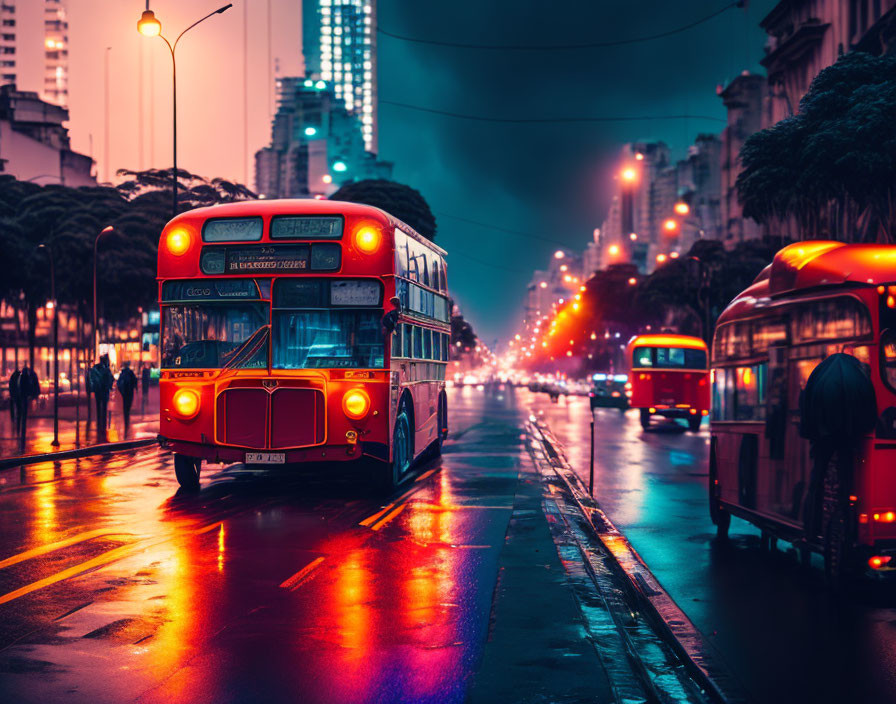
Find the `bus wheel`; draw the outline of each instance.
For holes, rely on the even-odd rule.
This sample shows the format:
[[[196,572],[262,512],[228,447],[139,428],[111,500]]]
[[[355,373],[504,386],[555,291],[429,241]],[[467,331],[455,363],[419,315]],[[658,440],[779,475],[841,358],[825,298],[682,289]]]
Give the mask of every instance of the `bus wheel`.
[[[648,409],[642,408],[640,411],[640,422],[643,429],[646,430],[649,428],[651,420],[651,416]]]
[[[835,593],[841,590],[848,575],[849,561],[849,542],[846,510],[841,495],[841,452],[836,452],[829,460],[824,479],[824,499],[823,514],[825,522],[823,550],[825,579],[830,590]]]
[[[392,463],[383,462],[380,467],[379,488],[385,492],[389,492],[396,488],[410,468],[411,458],[410,423],[406,411],[402,410],[396,419],[393,435]]]
[[[710,460],[708,486],[710,517],[713,523],[717,528],[717,537],[721,540],[727,540],[730,526],[731,514],[720,506],[717,479],[716,440],[714,437],[711,442],[710,453]]]
[[[195,491],[199,489],[199,480],[202,460],[175,453],[174,460],[175,474],[178,482],[181,487],[186,490]]]
[[[440,455],[442,446],[448,435],[448,425],[447,398],[444,394],[440,394],[438,402],[437,424],[438,422],[437,439],[434,449],[436,455]]]
[[[698,415],[688,417],[688,427],[691,432],[698,432],[700,428],[702,420],[702,417]]]

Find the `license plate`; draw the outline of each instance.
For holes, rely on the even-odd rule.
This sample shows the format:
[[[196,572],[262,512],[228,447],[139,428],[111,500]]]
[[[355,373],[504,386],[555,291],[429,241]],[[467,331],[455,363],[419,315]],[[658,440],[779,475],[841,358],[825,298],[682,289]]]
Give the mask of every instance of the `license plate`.
[[[247,451],[245,458],[245,462],[251,464],[285,464],[285,453],[248,452]]]

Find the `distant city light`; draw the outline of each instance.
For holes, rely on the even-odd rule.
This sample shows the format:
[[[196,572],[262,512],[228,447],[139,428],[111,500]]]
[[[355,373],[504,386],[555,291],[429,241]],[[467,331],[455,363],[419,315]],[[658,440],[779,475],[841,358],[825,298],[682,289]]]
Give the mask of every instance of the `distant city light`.
[[[614,244],[614,245],[609,246],[608,251],[611,256],[616,256],[618,255],[620,251],[620,247],[619,246]]]
[[[638,237],[636,233],[631,233],[630,232],[629,237],[631,241],[636,241]]]
[[[560,266],[560,271],[565,272],[568,270],[568,266],[565,264],[564,264]]]
[[[667,257],[666,255],[661,253],[656,256],[656,261],[659,263],[663,263],[666,261]]]
[[[539,285],[543,289],[547,287],[547,282],[542,281]]]
[[[313,87],[314,83],[311,79],[306,79],[304,82],[304,86],[307,87]]]
[[[330,174],[326,174],[322,177],[322,181],[327,184],[333,183],[332,182],[332,177]]]
[[[643,160],[644,156],[642,153],[636,153],[635,158],[639,161]]]
[[[304,129],[304,134],[309,137],[314,137],[317,133],[317,128],[313,127],[314,126],[309,126]]]
[[[636,285],[637,283],[637,279],[634,277],[632,277],[628,279],[628,284],[631,285]]]
[[[556,250],[554,254],[554,258],[558,259],[562,259],[565,255],[563,251],[561,250]]]
[[[671,232],[676,230],[678,226],[677,222],[672,218],[665,220],[664,225],[664,229]]]
[[[345,172],[348,168],[345,162],[341,161],[336,161],[333,165],[333,170],[339,172]]]
[[[670,258],[675,259],[679,257],[679,253],[676,251],[674,251],[669,254]]]
[[[690,211],[689,205],[683,201],[681,202],[677,202],[674,207],[675,212],[680,215],[687,215]]]
[[[320,90],[321,89],[325,89],[326,85],[325,81],[321,80],[319,80],[315,83],[315,87]]]
[[[633,182],[637,177],[637,173],[635,169],[631,167],[627,167],[621,172],[622,180],[629,182]]]

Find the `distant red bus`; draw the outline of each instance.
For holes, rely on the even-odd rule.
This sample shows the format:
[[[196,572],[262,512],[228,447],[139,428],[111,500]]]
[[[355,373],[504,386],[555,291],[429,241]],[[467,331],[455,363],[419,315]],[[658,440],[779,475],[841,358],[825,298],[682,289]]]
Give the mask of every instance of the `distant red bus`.
[[[652,416],[656,415],[686,420],[691,431],[697,432],[704,416],[708,415],[710,405],[708,355],[707,345],[702,339],[683,335],[658,334],[636,336],[630,340],[625,350],[630,388],[630,406],[640,410],[641,425],[646,430],[650,425]]]
[[[401,222],[377,208],[343,202],[312,200],[274,200],[239,202],[194,210],[175,217],[162,232],[158,257],[159,298],[161,309],[161,443],[174,451],[175,472],[182,487],[197,488],[202,461],[283,464],[317,461],[356,462],[363,458],[381,485],[392,487],[403,479],[414,459],[429,448],[439,449],[448,431],[445,379],[450,334],[445,252]]]
[[[726,536],[732,513],[761,527],[765,539],[780,538],[793,542],[807,560],[810,550],[823,553],[828,574],[835,577],[852,565],[876,574],[896,568],[896,247],[819,241],[794,244],[782,249],[748,289],[734,299],[719,319],[713,343],[713,397],[709,492],[710,512],[721,536]],[[856,357],[873,385],[876,407],[869,412],[880,417],[876,429],[858,439],[854,453],[814,472],[809,440],[801,436],[801,398],[810,374],[828,355],[844,352]]]

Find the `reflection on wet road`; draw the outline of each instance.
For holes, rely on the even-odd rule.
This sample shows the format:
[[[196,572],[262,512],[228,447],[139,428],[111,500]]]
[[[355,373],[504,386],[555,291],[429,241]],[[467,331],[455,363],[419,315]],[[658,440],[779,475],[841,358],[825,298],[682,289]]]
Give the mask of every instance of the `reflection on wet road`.
[[[13,702],[182,701],[463,701],[485,639],[500,554],[514,498],[522,450],[520,414],[511,397],[460,390],[451,401],[452,438],[440,459],[425,465],[388,500],[376,499],[352,477],[253,472],[241,466],[206,468],[199,495],[177,495],[170,457],[155,448],[106,458],[88,458],[0,472],[0,700]]]
[[[773,554],[762,552],[755,528],[734,518],[731,525],[731,547],[716,544],[707,506],[706,474],[709,434],[706,422],[698,435],[670,422],[644,433],[634,410],[624,415],[613,409],[599,409],[595,414],[595,496],[612,521],[623,531],[665,588],[717,650],[755,702],[879,702],[896,700],[896,599],[893,586],[864,585],[842,603],[830,599],[824,589],[819,557],[814,557],[812,570],[803,570],[786,542]],[[589,406],[587,398],[561,398],[558,404],[551,404],[546,396],[520,391],[518,401],[541,415],[564,446],[571,463],[587,483],[589,444]]]

